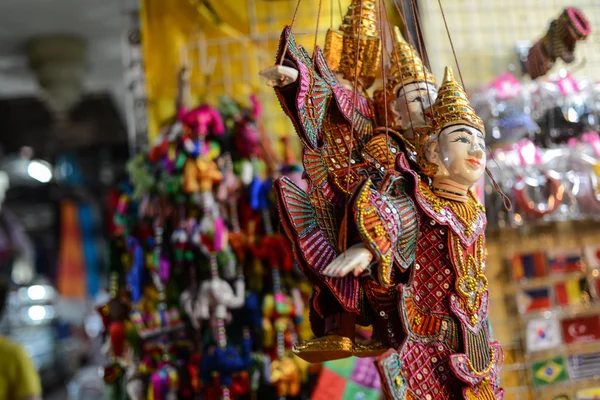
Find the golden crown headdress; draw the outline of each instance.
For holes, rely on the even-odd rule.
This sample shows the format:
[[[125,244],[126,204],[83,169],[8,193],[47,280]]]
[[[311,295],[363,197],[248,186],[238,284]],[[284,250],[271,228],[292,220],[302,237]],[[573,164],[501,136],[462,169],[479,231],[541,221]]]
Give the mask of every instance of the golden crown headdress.
[[[444,73],[444,79],[439,89],[437,98],[433,106],[434,116],[434,122],[431,130],[438,132],[444,128],[452,125],[463,124],[471,126],[479,130],[485,134],[484,125],[481,119],[472,108],[465,92],[458,82],[454,79],[454,75],[451,67],[447,66]]]
[[[453,125],[462,124],[472,127],[480,131],[485,135],[484,123],[471,106],[464,89],[456,82],[451,66],[446,66],[443,81],[438,91],[437,98],[433,106],[433,122],[431,128],[419,130],[415,133],[416,141],[417,161],[422,172],[427,175],[433,175],[437,169],[436,165],[429,162],[426,158],[426,152],[427,148],[432,141],[437,138],[440,132],[445,128]]]
[[[394,30],[394,48],[391,55],[391,66],[389,76],[390,78],[386,85],[389,91],[393,91],[396,86],[400,84],[405,85],[416,82],[422,82],[429,83],[435,86],[436,84],[434,77],[423,63],[418,53],[404,38],[399,28],[395,25]]]
[[[351,81],[358,75],[363,86],[370,86],[379,73],[382,46],[378,31],[376,0],[352,0],[347,12],[338,31],[328,30],[326,38],[324,53],[329,66],[332,70],[342,73],[344,78]],[[358,66],[357,63],[357,43],[358,45]]]
[[[393,104],[396,94],[393,90],[399,85],[405,85],[418,82],[428,83],[434,86],[436,85],[435,78],[423,63],[418,53],[404,38],[399,28],[395,25],[394,30],[394,46],[390,59],[391,65],[389,75],[389,79],[385,84],[386,95],[384,99],[383,90],[376,90],[374,93],[375,102],[378,109],[378,116],[380,125],[385,125],[385,111],[384,107],[388,106],[388,126],[393,114]],[[393,129],[398,127],[391,126]]]

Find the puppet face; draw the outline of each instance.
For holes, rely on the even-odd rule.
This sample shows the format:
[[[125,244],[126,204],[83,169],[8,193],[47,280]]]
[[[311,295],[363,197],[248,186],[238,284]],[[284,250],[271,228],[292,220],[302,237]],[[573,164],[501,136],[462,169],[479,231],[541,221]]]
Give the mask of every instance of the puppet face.
[[[403,86],[399,85],[394,89],[395,97],[393,105],[393,109],[396,116],[398,125],[404,132],[407,139],[413,139],[414,133],[414,129],[428,126],[427,117],[433,103],[437,97],[437,91],[434,85],[424,82],[413,82]]]
[[[434,141],[427,150],[427,160],[439,166],[435,178],[446,178],[461,185],[469,187],[477,183],[484,173],[486,164],[485,155],[485,139],[482,132],[470,126],[462,124],[458,124],[443,129],[440,133],[437,141]]]

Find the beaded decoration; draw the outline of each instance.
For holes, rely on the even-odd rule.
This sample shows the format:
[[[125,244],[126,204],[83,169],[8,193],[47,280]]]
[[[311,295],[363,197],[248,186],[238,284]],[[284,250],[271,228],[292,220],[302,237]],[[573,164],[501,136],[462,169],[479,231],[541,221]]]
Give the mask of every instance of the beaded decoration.
[[[481,305],[481,301],[483,294],[487,292],[488,286],[488,281],[484,273],[484,250],[483,235],[480,235],[476,243],[474,254],[465,254],[459,239],[455,235],[451,235],[451,242],[453,254],[453,258],[457,268],[457,278],[456,289],[463,301],[470,317],[472,324],[478,323],[478,311]]]
[[[472,244],[477,236],[481,233],[486,224],[485,217],[485,208],[477,199],[471,190],[469,193],[469,201],[465,202],[458,202],[442,198],[434,194],[424,181],[419,181],[417,195],[417,199],[428,213],[431,216],[441,223],[448,224],[455,233],[468,245]]]
[[[401,270],[405,270],[414,262],[418,229],[418,220],[415,204],[406,194],[404,187],[404,178],[395,171],[389,171],[383,181],[379,190],[371,189],[371,181],[367,180],[358,191],[354,207],[355,222],[362,240],[373,252],[378,263],[378,278],[380,283],[385,286],[391,285],[391,269],[395,260]]]

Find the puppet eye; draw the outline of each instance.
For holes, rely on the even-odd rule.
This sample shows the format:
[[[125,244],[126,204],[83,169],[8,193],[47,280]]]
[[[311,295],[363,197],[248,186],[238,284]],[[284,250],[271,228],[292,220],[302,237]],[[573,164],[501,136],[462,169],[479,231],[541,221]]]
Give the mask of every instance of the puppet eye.
[[[459,142],[466,143],[470,144],[471,142],[469,138],[465,136],[462,135],[458,137],[453,141],[455,142]]]

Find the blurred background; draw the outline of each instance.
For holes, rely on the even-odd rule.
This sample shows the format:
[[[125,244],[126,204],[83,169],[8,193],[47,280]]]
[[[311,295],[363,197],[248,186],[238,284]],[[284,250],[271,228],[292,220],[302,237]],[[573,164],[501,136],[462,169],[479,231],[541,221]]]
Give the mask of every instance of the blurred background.
[[[12,252],[6,259],[12,284],[7,309],[0,323],[0,334],[23,344],[37,366],[48,399],[82,398],[87,393],[102,397],[105,359],[100,350],[105,338],[103,321],[96,309],[109,300],[109,242],[118,232],[113,215],[128,177],[127,162],[135,155],[149,151],[175,113],[179,70],[186,64],[191,77],[185,94],[193,104],[218,104],[223,94],[245,104],[253,93],[263,105],[263,137],[283,161],[286,148],[297,160],[301,147],[275,96],[257,72],[273,64],[283,26],[290,23],[298,2],[283,0],[242,0],[230,2],[207,0],[4,0],[0,2],[0,229]],[[600,381],[600,266],[599,183],[600,137],[600,2],[593,0],[443,0],[443,16],[437,0],[385,0],[390,25],[398,25],[412,37],[422,39],[433,74],[440,78],[444,66],[458,62],[462,79],[479,114],[485,119],[488,136],[490,168],[515,207],[508,213],[490,181],[482,182],[480,193],[488,211],[488,270],[491,292],[491,325],[507,352],[503,379],[508,398],[597,398]],[[569,54],[544,64],[544,72],[537,71],[532,50],[556,19],[570,6],[579,9],[591,31]],[[322,46],[326,30],[336,28],[351,1],[303,0],[293,26],[299,42],[310,50],[316,38]],[[407,17],[403,9],[415,9],[419,18]],[[538,372],[552,367],[560,372],[549,376]]]

